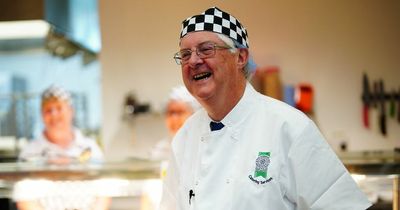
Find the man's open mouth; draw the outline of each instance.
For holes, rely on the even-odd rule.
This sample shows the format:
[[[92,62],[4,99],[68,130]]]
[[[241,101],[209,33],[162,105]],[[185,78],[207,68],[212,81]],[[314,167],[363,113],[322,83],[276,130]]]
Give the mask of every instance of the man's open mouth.
[[[211,73],[209,72],[203,72],[205,73],[201,73],[194,76],[193,77],[194,80],[198,81],[200,80],[209,78],[211,75]]]

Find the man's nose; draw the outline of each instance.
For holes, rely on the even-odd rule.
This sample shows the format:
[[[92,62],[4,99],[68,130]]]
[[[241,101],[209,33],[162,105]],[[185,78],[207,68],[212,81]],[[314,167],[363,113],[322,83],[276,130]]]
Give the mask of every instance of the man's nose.
[[[192,51],[191,55],[188,61],[188,64],[192,67],[194,67],[198,65],[198,64],[203,62],[203,59],[199,57],[198,53],[196,52],[198,51]]]

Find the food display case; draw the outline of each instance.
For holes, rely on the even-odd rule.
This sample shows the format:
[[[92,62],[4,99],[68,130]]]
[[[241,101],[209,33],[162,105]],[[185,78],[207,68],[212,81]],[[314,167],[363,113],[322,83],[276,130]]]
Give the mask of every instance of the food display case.
[[[112,200],[110,210],[115,209],[142,209],[143,201],[143,195],[146,195],[147,204],[149,210],[157,208],[155,206],[161,196],[161,174],[164,169],[162,162],[137,159],[131,159],[117,162],[108,162],[101,164],[92,165],[82,164],[75,164],[62,166],[58,165],[49,165],[29,163],[0,163],[0,197],[12,200],[22,196],[36,194],[50,195],[54,197],[59,196],[64,198],[66,196],[98,195],[110,197]]]

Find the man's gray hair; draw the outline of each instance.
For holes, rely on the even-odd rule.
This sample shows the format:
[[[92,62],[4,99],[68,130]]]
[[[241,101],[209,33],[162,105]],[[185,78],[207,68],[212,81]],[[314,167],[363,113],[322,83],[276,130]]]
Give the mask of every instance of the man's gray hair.
[[[218,34],[217,32],[217,35],[225,44],[231,48],[229,52],[233,53],[237,52],[237,49],[242,48],[246,48],[246,47],[238,43],[238,42],[223,34]],[[247,63],[243,70],[243,71],[245,78],[249,80],[250,79],[252,74],[254,73],[256,69],[256,65],[251,55],[250,55]]]

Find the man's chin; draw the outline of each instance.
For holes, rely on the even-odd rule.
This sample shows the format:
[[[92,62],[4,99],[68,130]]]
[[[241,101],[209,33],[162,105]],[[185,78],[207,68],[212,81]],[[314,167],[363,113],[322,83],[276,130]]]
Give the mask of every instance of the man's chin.
[[[212,95],[212,91],[199,91],[193,96],[199,101],[206,101],[210,99]]]

